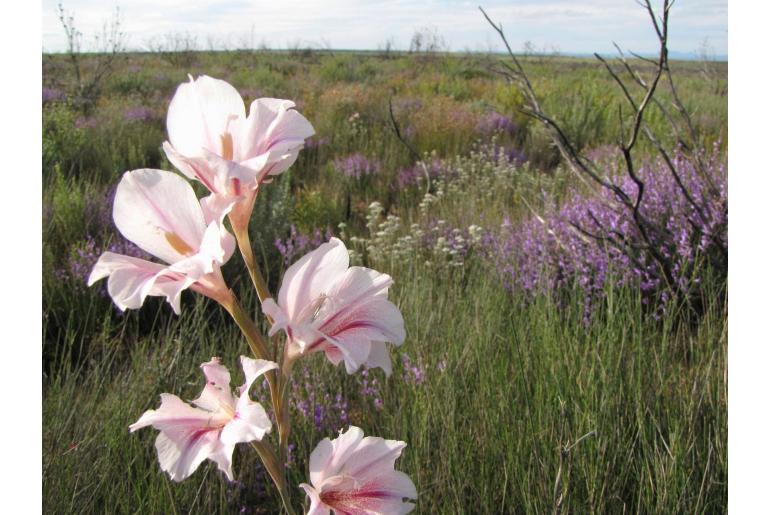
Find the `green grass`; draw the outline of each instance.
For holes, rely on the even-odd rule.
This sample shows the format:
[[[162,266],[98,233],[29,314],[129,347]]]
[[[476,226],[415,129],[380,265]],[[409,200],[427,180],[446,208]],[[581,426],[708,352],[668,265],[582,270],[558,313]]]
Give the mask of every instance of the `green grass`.
[[[398,282],[391,295],[404,314],[408,336],[404,346],[394,352],[394,373],[382,390],[383,410],[373,409],[372,400],[357,394],[356,381],[318,355],[307,358],[321,390],[346,392],[351,423],[361,426],[367,433],[409,442],[398,467],[412,477],[420,495],[418,503],[420,513],[544,513],[554,509],[554,487],[560,464],[560,448],[574,444],[580,436],[594,432],[572,448],[562,464],[562,506],[565,512],[720,512],[726,504],[726,323],[720,306],[711,306],[695,331],[673,328],[668,320],[650,320],[632,289],[612,292],[589,326],[582,322],[582,308],[576,303],[560,307],[544,297],[529,305],[517,304],[485,270],[472,266],[461,281],[406,264],[390,271]],[[130,435],[127,428],[144,410],[155,407],[162,391],[193,399],[203,385],[197,365],[218,354],[233,368],[238,354],[247,352],[246,345],[226,323],[222,311],[198,299],[180,316],[127,345],[122,334],[104,335],[104,351],[78,369],[54,373],[46,382],[44,405],[44,508],[45,512],[98,511],[107,506],[115,513],[154,513],[187,512],[236,512],[240,506],[276,511],[276,496],[228,501],[228,484],[209,462],[182,484],[170,483],[156,464],[153,429]],[[332,434],[317,434],[311,421],[295,418],[296,462],[289,477],[292,485],[306,480],[307,457],[317,441]],[[251,489],[258,489],[253,452],[245,445],[236,448],[235,475]],[[424,366],[426,379],[419,387],[406,382],[399,355],[404,352]],[[295,505],[303,497],[294,489]]]
[[[43,139],[43,503],[45,512],[184,513],[277,513],[279,500],[248,445],[236,448],[234,470],[239,483],[231,486],[209,461],[183,483],[173,483],[158,468],[152,428],[129,434],[128,428],[145,410],[157,407],[162,391],[193,399],[203,386],[199,364],[220,355],[240,383],[236,356],[249,353],[245,343],[221,307],[188,291],[183,294],[183,314],[177,318],[160,299],[150,299],[141,310],[118,315],[99,285],[87,290],[80,276],[67,275],[68,262],[91,238],[105,245],[117,238],[108,220],[93,219],[94,208],[126,169],[149,167],[171,168],[159,148],[165,136],[163,119],[170,96],[188,72],[227,79],[248,95],[293,98],[327,144],[301,153],[294,167],[260,192],[251,226],[255,251],[275,292],[284,267],[273,242],[288,235],[291,223],[304,232],[345,222],[348,246],[358,249],[365,264],[395,277],[390,296],[404,314],[408,340],[392,353],[395,373],[387,380],[376,370],[383,410],[361,392],[362,374],[348,375],[317,354],[306,358],[295,369],[296,380],[312,383],[319,393],[346,398],[348,420],[370,434],[409,443],[397,466],[414,480],[419,494],[417,513],[545,513],[559,506],[563,513],[713,513],[727,510],[727,361],[725,285],[714,280],[701,317],[689,321],[672,306],[661,319],[653,318],[634,287],[609,288],[587,325],[579,292],[565,292],[559,301],[543,294],[533,299],[505,289],[482,255],[472,252],[461,267],[449,266],[428,252],[405,257],[387,253],[414,223],[423,228],[439,218],[453,227],[497,227],[506,215],[516,224],[543,206],[543,191],[557,201],[575,184],[540,128],[519,112],[522,97],[488,69],[489,58],[457,55],[379,57],[371,53],[192,53],[186,69],[156,54],[129,54],[104,84],[102,95],[87,113],[64,101],[43,106]],[[615,141],[619,93],[595,61],[572,58],[524,59],[546,106],[586,151]],[[419,208],[423,187],[393,188],[399,170],[414,163],[389,126],[387,99],[418,99],[422,108],[397,114],[401,125],[415,129],[409,140],[419,152],[453,160],[459,176],[448,182],[434,181],[431,193],[443,195],[427,209]],[[698,63],[672,63],[680,94],[693,109],[703,145],[719,140],[726,149],[726,99],[719,88],[699,78]],[[521,131],[497,141],[524,150],[531,164],[521,169],[495,165],[479,148],[476,120],[493,109],[517,121]],[[290,476],[294,504],[299,508],[305,496],[296,485],[307,480],[307,458],[319,439],[336,436],[295,412],[291,443],[296,445]],[[363,181],[349,180],[333,169],[333,159],[356,151],[381,161],[382,173]],[[63,56],[43,56],[44,85],[68,91],[73,80]],[[257,306],[238,255],[224,269],[226,280],[252,309]],[[368,206],[376,200],[400,220],[391,232],[378,236],[383,219],[369,233]],[[153,121],[127,123],[122,113],[140,104],[158,113]],[[425,381],[415,386],[402,360],[405,355],[424,368]],[[665,134],[667,122],[652,109],[650,125]],[[76,122],[81,117],[97,120],[96,128]],[[369,238],[354,246],[351,236]]]

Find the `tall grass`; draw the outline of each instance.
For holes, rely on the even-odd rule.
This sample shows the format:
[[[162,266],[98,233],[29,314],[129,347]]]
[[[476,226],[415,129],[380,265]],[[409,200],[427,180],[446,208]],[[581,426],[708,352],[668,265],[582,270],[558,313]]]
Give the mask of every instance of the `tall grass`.
[[[580,304],[558,305],[544,296],[527,306],[512,301],[505,289],[484,270],[475,266],[459,281],[428,272],[419,264],[403,264],[389,271],[398,281],[392,294],[406,318],[407,342],[393,354],[395,366],[390,380],[380,375],[382,410],[375,409],[370,398],[358,393],[358,379],[318,357],[309,359],[320,389],[343,393],[349,402],[348,419],[369,433],[409,442],[399,466],[416,481],[420,513],[467,513],[548,512],[554,508],[554,490],[561,465],[562,509],[566,512],[717,512],[726,504],[726,326],[721,306],[711,306],[695,331],[684,330],[670,319],[655,321],[645,316],[638,292],[630,288],[610,292],[589,326],[585,325]],[[248,447],[237,449],[234,470],[242,486],[229,485],[209,462],[182,484],[171,483],[157,466],[152,431],[129,435],[127,427],[145,410],[156,406],[160,392],[174,392],[187,399],[197,395],[201,382],[197,365],[218,354],[230,365],[247,346],[224,322],[222,313],[199,300],[181,316],[126,346],[121,335],[104,335],[104,351],[83,370],[60,370],[47,380],[44,404],[44,508],[46,512],[100,511],[107,507],[114,513],[236,512],[245,505],[248,513],[274,513],[279,507],[265,480]],[[307,480],[307,459],[316,441],[334,432],[319,434],[310,419],[295,415],[294,456],[290,484]],[[405,378],[404,353],[422,368],[425,380],[417,386]],[[300,491],[294,490],[294,504],[301,502]],[[574,445],[565,457],[561,451]]]
[[[98,209],[124,170],[143,167],[171,168],[159,148],[164,136],[163,118],[170,96],[189,71],[230,80],[249,101],[262,95],[293,99],[318,132],[291,170],[260,191],[251,226],[254,248],[274,292],[285,264],[274,243],[289,236],[292,224],[301,232],[329,228],[343,235],[363,263],[393,275],[396,284],[389,294],[405,316],[407,341],[392,353],[394,372],[387,380],[380,370],[350,376],[318,355],[305,358],[294,372],[298,384],[293,413],[291,486],[307,480],[307,460],[316,442],[351,423],[368,433],[409,443],[398,465],[418,486],[418,513],[640,512],[687,513],[724,511],[727,497],[726,305],[723,281],[703,273],[704,308],[694,321],[672,308],[652,318],[638,288],[607,283],[588,320],[578,289],[526,297],[505,288],[483,253],[470,251],[450,267],[423,247],[439,243],[427,236],[416,242],[418,254],[389,254],[415,223],[418,231],[452,228],[468,240],[471,226],[499,227],[505,217],[515,225],[543,206],[543,192],[558,202],[573,185],[541,132],[518,112],[522,99],[488,70],[488,61],[475,56],[381,59],[372,55],[198,52],[190,55],[189,69],[181,70],[158,54],[130,55],[105,85],[103,95],[87,116],[65,100],[71,78],[60,56],[43,56],[44,84],[61,92],[44,101],[43,282],[43,499],[45,512],[184,513],[276,513],[280,502],[249,447],[236,449],[232,485],[208,461],[191,477],[177,485],[159,470],[151,429],[130,435],[127,428],[166,391],[191,400],[202,386],[199,364],[217,355],[234,371],[237,357],[249,349],[219,306],[185,291],[182,312],[177,318],[160,299],[150,299],[141,310],[118,314],[99,285],[87,290],[79,263],[94,245],[104,249],[118,240],[107,209]],[[615,141],[618,94],[595,62],[577,59],[526,59],[548,107],[586,150]],[[706,143],[719,140],[726,149],[726,100],[698,80],[694,64],[674,63],[682,98],[698,108],[695,120]],[[400,128],[429,167],[440,160],[454,175],[399,187],[399,176],[416,163],[390,127],[388,100],[391,96]],[[226,279],[253,313],[258,309],[238,255],[224,269]],[[357,153],[379,164],[377,173],[356,178],[344,174],[334,165]],[[492,113],[507,117],[517,129],[493,135],[479,132],[479,122]],[[498,145],[523,151],[529,162],[523,167],[494,157]],[[324,411],[324,424],[307,412],[307,384],[325,397],[310,404]],[[293,502],[299,507],[305,495],[294,487]],[[348,402],[342,407],[329,404],[339,393]],[[666,121],[652,113],[653,129]],[[375,200],[384,212],[372,216]]]

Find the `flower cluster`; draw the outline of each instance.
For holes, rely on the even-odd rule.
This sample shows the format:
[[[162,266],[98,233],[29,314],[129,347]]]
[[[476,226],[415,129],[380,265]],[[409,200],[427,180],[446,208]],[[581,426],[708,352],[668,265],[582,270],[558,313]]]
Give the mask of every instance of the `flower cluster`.
[[[368,159],[361,154],[356,153],[342,158],[338,158],[333,161],[333,168],[347,177],[357,179],[378,173],[381,167],[378,161]]]
[[[686,294],[701,282],[699,261],[708,260],[714,262],[720,259],[720,247],[727,247],[727,202],[726,169],[715,153],[710,156],[702,156],[707,172],[702,175],[690,160],[679,154],[672,161],[682,186],[663,162],[650,163],[640,168],[638,175],[645,185],[644,195],[639,210],[655,229],[649,236],[664,258],[673,264],[672,270],[676,284],[668,286],[658,264],[646,253],[635,250],[644,248],[645,243],[629,209],[619,204],[612,192],[603,189],[596,195],[575,194],[559,208],[548,207],[544,214],[516,226],[505,220],[499,231],[485,235],[483,243],[507,288],[532,294],[555,291],[565,287],[578,286],[585,294],[585,307],[588,315],[592,300],[601,295],[606,282],[611,278],[615,285],[637,284],[648,301],[655,298],[661,309],[668,298],[667,288],[671,286]],[[618,186],[634,199],[638,186],[626,176],[618,179]],[[683,186],[694,202],[687,199]],[[612,163],[611,155],[605,162]]]
[[[232,455],[238,443],[252,443],[279,492],[285,509],[293,514],[284,468],[291,464],[289,391],[294,363],[308,354],[322,352],[334,366],[343,362],[348,375],[362,368],[381,367],[387,376],[393,373],[388,344],[401,345],[405,339],[404,318],[387,296],[393,281],[389,275],[349,264],[349,252],[341,240],[331,237],[288,267],[276,297],[271,296],[256,264],[248,237],[248,226],[258,190],[292,165],[314,129],[289,100],[262,98],[252,101],[248,115],[239,93],[227,82],[203,76],[179,86],[170,104],[167,120],[169,140],[162,145],[167,157],[183,175],[161,170],[142,169],[126,172],[115,189],[112,217],[119,232],[146,255],[140,257],[107,249],[91,268],[88,285],[107,277],[107,291],[119,309],[139,308],[147,296],[164,296],[177,314],[181,312],[181,292],[189,288],[218,302],[228,311],[244,335],[256,359],[240,357],[245,381],[233,396],[228,369],[215,357],[201,365],[206,381],[202,393],[189,405],[173,394],[162,393],[160,408],[146,411],[130,428],[132,432],[150,425],[159,431],[156,441],[159,465],[176,482],[189,477],[205,459],[214,462],[232,482]],[[394,470],[394,463],[406,443],[364,436],[361,429],[352,426],[336,440],[323,439],[310,456],[310,484],[301,484],[311,501],[310,513],[349,512],[386,513],[411,511],[413,505],[403,501],[417,496],[414,484],[405,474]],[[282,352],[275,337],[268,341],[226,283],[221,270],[238,245],[270,326],[269,336],[286,333]],[[294,386],[295,410],[312,417],[319,432],[347,424],[347,402],[338,394],[332,403],[338,412],[332,417],[322,409],[331,399],[319,401],[311,386],[304,384],[305,395],[297,397],[302,388]],[[272,400],[272,416],[249,394],[254,382],[263,375]],[[210,193],[199,200],[187,179],[198,180]],[[310,241],[292,241],[283,246],[284,259]],[[275,424],[279,432],[278,454],[265,438]],[[83,259],[97,251],[94,243],[84,250]],[[234,235],[223,224],[227,216]]]
[[[55,88],[47,87],[42,87],[42,104],[46,104],[55,102],[59,102],[65,100],[66,96],[61,90]]]
[[[518,131],[519,127],[513,120],[495,111],[491,111],[481,118],[479,120],[476,126],[476,131],[480,134],[487,137],[497,134],[505,134],[513,137]]]
[[[323,234],[319,228],[314,229],[313,234],[304,234],[297,231],[296,227],[293,223],[290,227],[290,236],[283,241],[279,238],[275,240],[275,246],[278,250],[283,260],[284,265],[288,267],[295,259],[295,257],[306,253],[312,249],[331,239],[333,235],[329,227]]]
[[[330,433],[348,425],[349,421],[348,417],[349,409],[348,403],[339,391],[333,395],[326,391],[321,395],[318,387],[320,378],[312,375],[308,367],[304,367],[301,377],[301,381],[294,382],[292,386],[292,408],[304,418],[312,420],[316,431],[323,433]]]
[[[157,117],[154,111],[149,108],[145,106],[137,106],[125,110],[123,115],[125,120],[128,122],[147,122],[155,120]]]

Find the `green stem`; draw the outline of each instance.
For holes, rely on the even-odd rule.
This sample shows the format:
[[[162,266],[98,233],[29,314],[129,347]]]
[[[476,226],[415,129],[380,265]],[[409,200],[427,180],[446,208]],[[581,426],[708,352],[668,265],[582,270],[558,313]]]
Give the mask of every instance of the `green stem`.
[[[279,476],[284,487],[283,491],[277,479],[273,478],[278,487],[287,510],[291,513],[288,493],[285,489],[285,467],[281,464],[285,463],[288,447],[288,440],[290,429],[290,422],[288,404],[288,385],[290,366],[276,376],[272,370],[268,374],[272,402],[279,434],[279,456],[276,467],[275,474]],[[260,303],[272,297],[256,262],[251,245],[247,226],[243,227],[238,224],[231,224],[242,256],[259,299]],[[256,347],[267,355],[267,345],[259,334]],[[252,319],[245,313],[238,313],[239,317],[248,319],[248,323],[244,322],[247,328],[253,327],[256,332]],[[264,315],[272,325],[273,321],[269,315]],[[235,303],[236,308],[241,307]],[[263,359],[270,359],[268,356]]]
[[[289,515],[295,515],[291,506],[289,494],[283,468],[280,464],[271,447],[263,442],[253,441],[250,445],[257,451],[271,478],[278,489],[285,509]]]
[[[266,299],[272,297],[268,289],[265,281],[256,263],[251,245],[247,227],[243,228],[233,225],[233,229],[240,251],[261,303]],[[285,459],[288,445],[289,427],[288,396],[286,392],[288,384],[288,371],[284,371],[284,374],[278,376],[278,387],[277,392],[273,399],[273,406],[278,426],[280,444],[279,449],[281,460]],[[273,323],[272,318],[266,315],[269,322]]]
[[[272,360],[268,349],[267,342],[257,328],[250,316],[244,309],[236,299],[231,290],[229,298],[223,304],[243,333],[254,355],[259,359]]]
[[[247,228],[239,229],[233,228],[238,245],[253,284],[256,290],[261,304],[266,299],[272,297],[265,281],[259,269],[256,264]],[[273,321],[268,317],[271,323]]]
[[[234,294],[230,291],[230,296],[223,304],[243,333],[255,357],[259,359],[272,360],[268,350],[267,343],[249,315],[238,302]],[[273,407],[276,414],[276,418],[280,421],[281,407],[281,398],[279,390],[279,386],[280,376],[277,377],[274,370],[270,370],[265,374],[269,385]],[[279,422],[279,433],[281,427]]]

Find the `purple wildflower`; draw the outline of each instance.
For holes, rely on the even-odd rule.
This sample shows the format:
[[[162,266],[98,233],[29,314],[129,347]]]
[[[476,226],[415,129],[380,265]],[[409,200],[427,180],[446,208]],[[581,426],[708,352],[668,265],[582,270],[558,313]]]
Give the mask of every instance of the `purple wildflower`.
[[[315,228],[312,235],[308,235],[299,233],[293,223],[290,228],[290,235],[286,240],[276,239],[274,243],[283,259],[284,265],[288,267],[294,261],[295,257],[303,255],[319,246],[323,243],[329,241],[334,235],[329,227],[323,234],[320,229]]]
[[[65,96],[63,92],[55,88],[43,87],[42,90],[42,104],[44,104],[61,101],[65,99]]]
[[[356,153],[342,158],[338,158],[333,161],[334,168],[345,176],[357,179],[366,176],[377,174],[381,167],[380,163],[375,160],[371,160],[360,154]]]
[[[422,384],[425,380],[425,369],[420,359],[416,365],[406,353],[405,353],[401,355],[404,372],[403,377],[405,382],[418,386]]]
[[[317,149],[324,146],[328,145],[330,141],[328,137],[312,137],[305,140],[305,149]]]
[[[493,110],[478,120],[476,127],[476,132],[487,137],[497,134],[506,134],[510,136],[514,136],[518,130],[518,125],[511,119]]]
[[[79,116],[75,121],[75,127],[78,129],[93,128],[97,127],[98,123],[95,117]]]
[[[585,319],[589,318],[593,303],[603,295],[603,289],[610,277],[616,286],[631,284],[638,285],[647,302],[653,299],[656,309],[661,310],[669,299],[666,281],[657,263],[644,249],[645,243],[628,209],[618,203],[611,191],[603,189],[593,195],[574,194],[558,210],[553,203],[546,205],[543,218],[533,218],[515,227],[507,219],[497,234],[488,233],[483,240],[486,250],[507,288],[530,295],[552,292],[576,286],[584,293]],[[640,212],[654,229],[649,236],[664,257],[673,264],[674,285],[680,292],[687,293],[702,282],[698,274],[703,268],[695,263],[705,258],[720,262],[720,248],[727,248],[727,221],[726,168],[715,152],[705,160],[708,174],[717,186],[717,192],[709,192],[710,186],[689,160],[680,155],[675,156],[673,163],[684,185],[702,210],[696,209],[686,197],[665,164],[658,162],[644,164],[637,173],[646,186]],[[636,195],[636,184],[627,176],[616,173],[618,186],[633,199]]]
[[[153,120],[157,118],[155,112],[149,108],[145,106],[135,106],[124,111],[124,119],[128,122],[148,122]]]

